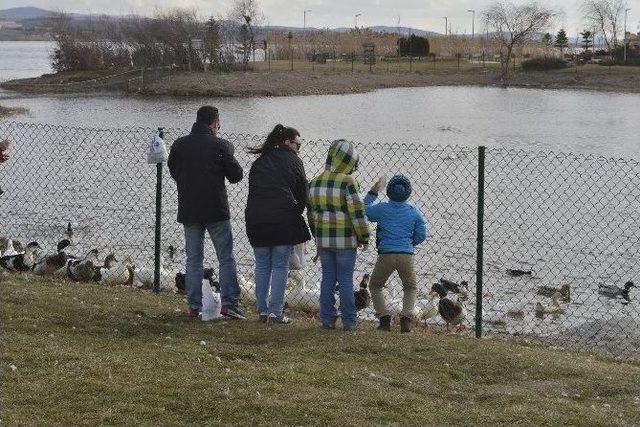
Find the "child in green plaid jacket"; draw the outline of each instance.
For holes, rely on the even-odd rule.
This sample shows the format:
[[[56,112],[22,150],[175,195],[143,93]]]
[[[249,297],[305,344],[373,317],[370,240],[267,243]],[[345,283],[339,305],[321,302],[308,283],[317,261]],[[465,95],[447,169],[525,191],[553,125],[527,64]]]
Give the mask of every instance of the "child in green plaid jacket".
[[[337,282],[339,286],[340,300],[340,307],[343,329],[350,330],[355,327],[357,318],[353,289],[353,276],[355,265],[357,248],[367,246],[370,232],[365,213],[365,206],[359,195],[359,186],[352,174],[357,168],[359,159],[353,143],[345,140],[336,140],[330,146],[324,172],[310,182],[309,187],[308,212],[310,229],[315,238],[322,266],[322,275],[320,301],[320,316],[323,327],[333,330],[337,317],[335,302],[335,287]]]

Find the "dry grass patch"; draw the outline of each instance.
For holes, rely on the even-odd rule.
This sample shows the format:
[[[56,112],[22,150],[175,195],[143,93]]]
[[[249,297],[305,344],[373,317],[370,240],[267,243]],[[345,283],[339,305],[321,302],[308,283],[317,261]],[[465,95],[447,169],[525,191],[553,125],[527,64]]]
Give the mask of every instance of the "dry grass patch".
[[[74,284],[22,276],[0,276],[3,334],[1,372],[2,423],[8,425],[215,425],[483,425],[603,425],[640,423],[640,365],[569,351],[555,351],[514,342],[482,340],[421,330],[409,335],[377,333],[370,324],[362,324],[357,332],[324,331],[312,320],[298,319],[293,326],[268,326],[251,321],[221,321],[206,323],[186,319],[182,314],[185,304],[180,296],[145,293],[123,288],[105,288],[92,284]]]

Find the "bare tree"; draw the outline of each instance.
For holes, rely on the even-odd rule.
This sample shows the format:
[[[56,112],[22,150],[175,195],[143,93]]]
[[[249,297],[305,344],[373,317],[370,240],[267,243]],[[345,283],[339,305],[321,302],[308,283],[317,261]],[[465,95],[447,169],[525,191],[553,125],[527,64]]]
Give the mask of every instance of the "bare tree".
[[[618,35],[620,31],[620,23],[627,5],[625,0],[585,0],[582,6],[584,17],[587,22],[589,27],[598,28],[602,33],[607,50],[611,51],[618,46]]]
[[[499,1],[492,4],[488,9],[483,12],[483,19],[489,31],[493,31],[492,37],[500,46],[501,70],[501,77],[504,82],[508,78],[509,66],[514,48],[521,47],[535,34],[544,30],[551,25],[558,12],[537,2],[533,1],[520,5],[505,1]]]
[[[242,59],[243,67],[246,70],[250,57],[254,47],[254,26],[259,25],[264,21],[264,17],[261,11],[257,0],[234,0],[230,12],[230,18],[240,24],[239,30],[237,36],[237,41],[239,45],[239,52]]]

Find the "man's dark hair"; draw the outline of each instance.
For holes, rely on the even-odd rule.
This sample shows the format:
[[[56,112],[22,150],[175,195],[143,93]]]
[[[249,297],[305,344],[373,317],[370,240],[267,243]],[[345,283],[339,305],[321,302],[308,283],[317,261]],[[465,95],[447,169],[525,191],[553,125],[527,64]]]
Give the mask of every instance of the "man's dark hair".
[[[208,126],[215,122],[219,120],[219,114],[218,109],[212,106],[202,106],[197,112],[197,121],[205,123]]]

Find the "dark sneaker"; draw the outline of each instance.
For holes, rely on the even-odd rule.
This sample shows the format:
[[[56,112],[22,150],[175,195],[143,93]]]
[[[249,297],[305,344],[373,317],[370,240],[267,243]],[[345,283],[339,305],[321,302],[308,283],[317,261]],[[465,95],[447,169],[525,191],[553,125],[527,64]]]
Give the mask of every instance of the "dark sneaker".
[[[231,318],[241,320],[246,320],[246,317],[243,311],[238,307],[222,307],[221,310],[221,315]]]
[[[258,321],[260,323],[267,323],[268,317],[268,315],[266,314],[259,314]]]
[[[400,325],[401,333],[407,333],[411,332],[411,318],[409,317],[401,316],[400,319]]]
[[[271,314],[268,318],[268,323],[273,324],[288,324],[292,323],[292,319],[288,317],[285,315],[277,316],[273,316]]]
[[[186,313],[189,318],[195,318],[199,317],[200,313],[200,311],[199,309],[195,309],[189,308],[191,309],[188,309],[187,313]]]
[[[328,330],[333,330],[335,329],[335,325],[329,325],[323,324],[322,327],[323,329]]]
[[[354,331],[356,329],[356,325],[344,325],[343,327],[343,331],[347,332]]]
[[[379,325],[377,328],[377,330],[390,332],[391,328],[391,316],[389,315],[384,315],[386,316],[381,316],[379,319]]]

